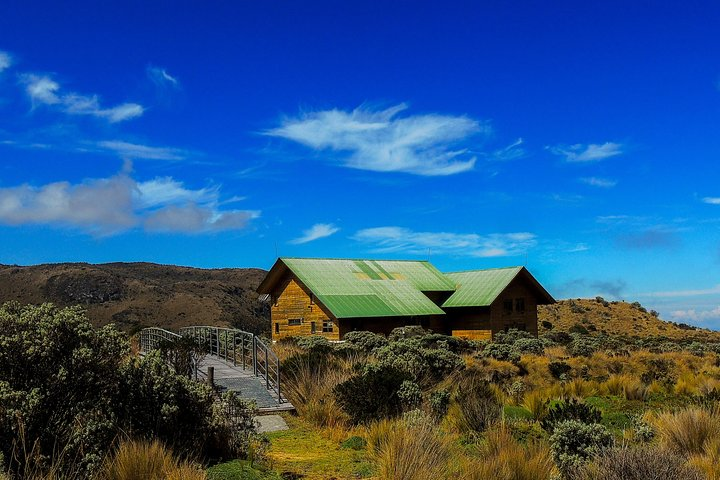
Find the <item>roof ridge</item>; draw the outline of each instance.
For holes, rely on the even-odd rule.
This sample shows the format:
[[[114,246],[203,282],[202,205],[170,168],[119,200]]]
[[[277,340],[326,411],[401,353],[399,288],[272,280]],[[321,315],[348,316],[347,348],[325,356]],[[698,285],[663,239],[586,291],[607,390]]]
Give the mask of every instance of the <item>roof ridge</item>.
[[[463,270],[448,272],[440,272],[446,275],[448,274],[465,273],[476,272],[480,272],[496,270],[503,270],[516,269],[520,268],[521,269],[526,267],[522,266],[517,266],[501,267],[496,267],[484,269],[471,269]]]
[[[322,257],[284,257],[277,257],[282,260],[286,259],[291,260],[328,260],[361,261],[391,262],[405,262],[424,263],[433,264],[428,260],[421,260],[399,259],[386,259],[364,258],[344,258]]]

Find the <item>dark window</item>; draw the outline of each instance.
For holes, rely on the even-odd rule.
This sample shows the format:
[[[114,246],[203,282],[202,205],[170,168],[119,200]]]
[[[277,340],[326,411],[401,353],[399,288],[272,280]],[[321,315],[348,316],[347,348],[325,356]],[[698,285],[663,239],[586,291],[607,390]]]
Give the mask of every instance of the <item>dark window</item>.
[[[275,323],[275,333],[278,334],[280,333],[280,330],[279,323]]]
[[[515,311],[520,313],[524,313],[525,311],[525,302],[524,298],[519,298],[515,300]]]
[[[288,325],[293,326],[297,326],[301,325],[302,322],[300,318],[294,318],[288,320]]]
[[[316,332],[316,322],[311,322],[311,334],[315,334]]]
[[[513,308],[513,304],[512,300],[505,300],[503,304],[503,307],[504,313],[508,314],[512,313]]]
[[[329,332],[333,332],[333,322],[330,320],[327,320],[323,321],[323,332],[325,333]]]

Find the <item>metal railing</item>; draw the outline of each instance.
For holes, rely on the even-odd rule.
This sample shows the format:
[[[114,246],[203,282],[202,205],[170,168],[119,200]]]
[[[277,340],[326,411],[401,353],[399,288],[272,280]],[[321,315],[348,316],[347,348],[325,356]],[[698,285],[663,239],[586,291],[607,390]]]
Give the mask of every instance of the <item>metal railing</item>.
[[[278,357],[268,346],[252,333],[236,329],[208,326],[193,326],[180,328],[180,335],[193,337],[208,353],[244,369],[252,369],[254,375],[261,378],[264,382],[266,389],[276,395],[279,403],[283,403],[280,387],[280,367]]]
[[[150,328],[145,328],[140,331],[139,341],[140,351],[144,353],[157,349],[161,343],[170,341],[171,342],[182,337],[181,335],[158,327],[148,327]]]

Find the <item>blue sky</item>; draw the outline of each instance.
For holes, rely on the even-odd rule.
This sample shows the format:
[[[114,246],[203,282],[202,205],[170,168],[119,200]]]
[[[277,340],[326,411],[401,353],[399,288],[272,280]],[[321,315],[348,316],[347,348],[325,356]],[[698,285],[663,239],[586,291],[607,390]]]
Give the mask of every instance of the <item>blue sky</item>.
[[[454,2],[78,2],[70,10],[59,2],[7,1],[0,8],[0,263],[146,261],[206,267],[270,267],[276,255],[378,258],[428,258],[445,271],[526,264],[557,298],[601,295],[613,299],[638,300],[667,319],[720,328],[720,36],[720,4],[713,2]]]

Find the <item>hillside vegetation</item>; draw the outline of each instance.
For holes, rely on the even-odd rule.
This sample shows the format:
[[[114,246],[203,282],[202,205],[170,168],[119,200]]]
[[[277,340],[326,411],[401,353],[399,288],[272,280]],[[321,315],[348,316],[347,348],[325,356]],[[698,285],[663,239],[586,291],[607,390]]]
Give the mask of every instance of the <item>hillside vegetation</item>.
[[[659,318],[657,312],[647,309],[637,302],[630,303],[622,301],[608,301],[600,297],[593,299],[573,299],[561,300],[552,305],[538,307],[539,330],[540,334],[553,330],[557,331],[574,332],[595,335],[604,333],[614,335],[642,338],[655,337],[664,337],[677,340],[720,342],[720,332],[700,328],[681,323],[668,322]]]
[[[107,264],[63,263],[23,267],[0,265],[0,302],[17,301],[23,304],[37,304],[48,302],[61,306],[83,305],[95,327],[114,322],[121,330],[132,331],[151,325],[174,329],[190,325],[206,325],[231,326],[259,333],[269,327],[269,311],[265,305],[257,301],[256,289],[266,272],[259,269],[203,269],[143,263],[111,263]]]

